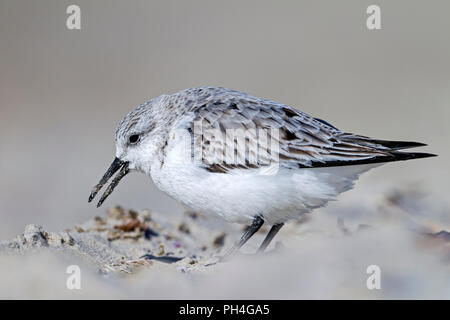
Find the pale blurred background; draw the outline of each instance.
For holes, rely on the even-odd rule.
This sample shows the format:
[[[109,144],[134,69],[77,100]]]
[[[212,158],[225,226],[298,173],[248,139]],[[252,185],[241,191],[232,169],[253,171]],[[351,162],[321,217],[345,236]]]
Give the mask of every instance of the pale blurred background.
[[[386,165],[367,174],[358,182],[357,189],[344,194],[339,201],[322,210],[329,212],[394,189],[416,187],[426,192],[437,206],[447,208],[450,183],[449,157],[450,83],[450,2],[445,1],[225,1],[120,1],[0,0],[0,239],[9,239],[22,232],[25,224],[38,223],[48,230],[60,230],[100,214],[103,210],[87,203],[88,194],[114,157],[113,131],[120,118],[135,106],[155,96],[201,85],[215,85],[243,91],[299,108],[311,115],[325,119],[343,130],[384,139],[415,140],[430,144],[422,151],[440,154],[435,158]],[[134,173],[125,179],[103,206],[110,207],[116,204],[137,209],[150,208],[169,214],[183,212],[181,206],[156,189],[149,178]],[[366,9],[371,3],[381,6],[382,30],[369,31],[366,27]],[[77,3],[81,8],[82,30],[67,30],[66,25],[66,6]],[[449,216],[441,214],[435,223],[449,227]]]

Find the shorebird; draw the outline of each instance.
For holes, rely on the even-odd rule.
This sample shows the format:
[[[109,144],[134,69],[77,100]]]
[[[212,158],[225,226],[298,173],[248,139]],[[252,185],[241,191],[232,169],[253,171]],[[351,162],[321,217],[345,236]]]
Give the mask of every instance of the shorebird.
[[[121,179],[131,171],[140,171],[151,177],[158,188],[198,213],[216,215],[230,222],[250,225],[241,238],[229,251],[228,255],[238,250],[266,223],[272,227],[257,252],[263,252],[284,224],[327,204],[341,193],[351,189],[361,173],[387,162],[424,158],[436,156],[428,153],[406,152],[400,150],[426,145],[418,142],[381,140],[342,131],[326,121],[312,117],[294,108],[272,101],[255,97],[245,93],[218,87],[201,87],[188,89],[169,95],[161,95],[135,108],[120,121],[115,132],[116,155],[114,160],[89,197],[89,203],[114,174],[118,172],[99,201],[98,206],[110,195]]]

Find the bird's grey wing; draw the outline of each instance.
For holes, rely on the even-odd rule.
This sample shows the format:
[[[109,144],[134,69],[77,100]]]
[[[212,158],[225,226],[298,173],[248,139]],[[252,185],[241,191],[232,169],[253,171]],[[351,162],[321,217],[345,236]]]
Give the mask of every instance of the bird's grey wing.
[[[234,169],[253,169],[271,165],[276,160],[280,166],[286,168],[304,168],[334,166],[403,160],[413,153],[400,153],[388,143],[397,143],[390,141],[377,140],[362,136],[343,132],[323,120],[314,118],[298,110],[271,101],[254,98],[250,96],[227,96],[210,99],[205,103],[190,110],[193,119],[189,124],[189,130],[194,133],[193,148],[200,152],[202,166],[209,171],[224,173]],[[265,137],[265,142],[272,141],[264,145],[268,150],[260,152],[256,136],[261,137],[261,131]],[[403,148],[415,146],[408,142],[399,142],[404,144]],[[233,136],[233,141],[226,138],[230,131]],[[255,152],[257,152],[255,163]]]

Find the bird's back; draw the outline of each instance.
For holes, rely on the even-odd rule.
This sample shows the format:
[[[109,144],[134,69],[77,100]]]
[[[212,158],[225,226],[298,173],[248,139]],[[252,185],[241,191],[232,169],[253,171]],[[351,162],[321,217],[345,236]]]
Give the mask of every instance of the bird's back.
[[[381,140],[341,131],[326,121],[312,117],[301,111],[273,101],[259,98],[237,91],[215,87],[200,87],[182,91],[174,95],[176,103],[183,106],[184,112],[177,126],[188,129],[196,140],[201,140],[201,144],[194,144],[197,148],[201,148],[205,169],[213,172],[224,173],[234,169],[253,168],[276,161],[284,168],[306,168],[378,163],[428,157],[433,154],[398,151],[400,150],[425,145],[417,142]],[[265,154],[258,154],[258,163],[252,163],[245,153],[249,150],[257,150],[262,138],[266,138],[273,143]],[[225,154],[232,151],[237,158],[245,161],[240,163],[216,163],[212,160],[218,154]],[[226,134],[231,134],[236,141],[244,140],[246,144],[239,146],[237,142],[232,145],[227,144]]]

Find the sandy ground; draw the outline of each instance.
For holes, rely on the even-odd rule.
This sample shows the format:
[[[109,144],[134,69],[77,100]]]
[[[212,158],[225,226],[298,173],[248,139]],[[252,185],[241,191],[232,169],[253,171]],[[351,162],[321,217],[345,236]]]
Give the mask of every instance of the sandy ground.
[[[450,298],[450,234],[435,223],[447,212],[437,208],[421,215],[425,206],[430,206],[427,197],[415,191],[403,192],[391,192],[389,197],[380,198],[366,207],[355,208],[329,214],[315,213],[285,227],[265,255],[257,256],[252,254],[262,240],[267,229],[262,230],[230,261],[214,264],[217,259],[242,233],[242,226],[225,224],[219,221],[188,212],[175,218],[147,210],[137,212],[116,207],[111,209],[105,214],[61,232],[50,232],[37,225],[27,225],[24,232],[12,240],[0,242],[1,289],[0,298],[136,298],[140,299],[193,298],[243,299],[248,298],[286,299],[303,298]],[[369,290],[366,285],[369,265],[378,265],[381,271],[381,289]],[[72,265],[80,266],[81,273],[81,289],[68,289],[66,283],[69,276],[66,269]]]

